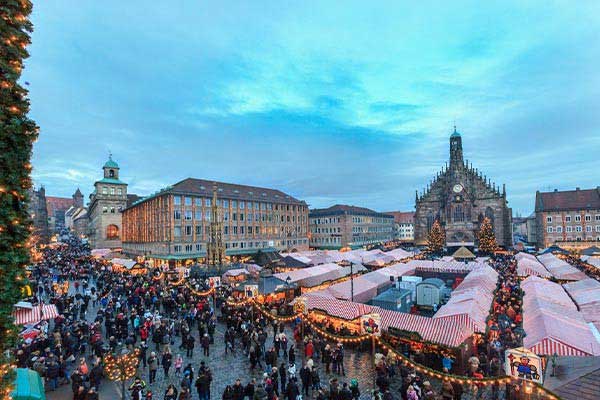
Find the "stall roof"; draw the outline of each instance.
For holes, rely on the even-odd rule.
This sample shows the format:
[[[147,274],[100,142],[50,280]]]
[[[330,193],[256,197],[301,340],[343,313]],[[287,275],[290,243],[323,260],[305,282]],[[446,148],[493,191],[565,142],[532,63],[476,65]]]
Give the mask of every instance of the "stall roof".
[[[140,264],[133,260],[129,259],[118,258],[114,258],[110,261],[114,264],[120,265],[124,267],[129,270],[133,269],[136,265],[142,266]]]
[[[454,253],[452,257],[455,259],[475,259],[476,257],[473,253],[466,248],[467,247],[462,246]]]
[[[541,355],[551,355],[555,353],[561,356],[573,356],[600,355],[600,346],[591,328],[560,285],[537,277],[529,277],[522,282],[521,287],[525,294],[523,300],[523,325],[526,335],[523,341],[525,347]]]
[[[588,278],[586,274],[571,265],[563,260],[557,257],[551,253],[547,253],[542,255],[538,256],[539,261],[545,266],[552,275],[558,279],[563,280],[574,280],[574,281]]]
[[[30,369],[22,368],[17,368],[16,371],[15,386],[11,396],[12,399],[17,400],[46,400],[46,397],[43,382],[38,372]]]
[[[53,319],[59,316],[58,310],[55,305],[51,304],[45,304],[41,307],[37,305],[30,309],[28,308],[20,308],[16,309],[13,313],[15,320],[15,324],[20,325],[36,324],[44,320],[48,320]]]
[[[552,277],[552,275],[536,257],[532,255],[525,253],[521,252],[514,256],[517,260],[517,272],[519,276],[524,277],[532,275],[541,277],[546,278]]]
[[[586,322],[600,323],[600,282],[592,278],[565,284],[563,286],[575,303],[576,303]]]

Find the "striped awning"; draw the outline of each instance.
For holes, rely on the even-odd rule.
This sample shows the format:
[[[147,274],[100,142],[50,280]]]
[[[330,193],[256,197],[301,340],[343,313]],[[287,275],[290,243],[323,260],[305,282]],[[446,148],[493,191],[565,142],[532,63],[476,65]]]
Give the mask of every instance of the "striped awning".
[[[551,338],[546,338],[539,342],[535,345],[528,349],[539,355],[546,355],[551,356],[556,353],[559,356],[588,356],[593,355],[587,352],[577,348],[573,346]]]
[[[46,304],[41,307],[39,305],[34,307],[30,309],[24,308],[20,308],[16,309],[13,313],[16,325],[36,324],[44,320],[54,319],[59,316],[58,310],[55,305],[51,304]]]

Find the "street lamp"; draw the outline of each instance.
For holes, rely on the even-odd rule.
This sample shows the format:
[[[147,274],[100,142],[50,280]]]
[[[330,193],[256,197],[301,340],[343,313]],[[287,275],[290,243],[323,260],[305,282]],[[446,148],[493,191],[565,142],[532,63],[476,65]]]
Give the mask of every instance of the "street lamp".
[[[111,381],[121,382],[121,396],[122,400],[125,400],[126,396],[125,391],[125,382],[135,376],[139,363],[140,349],[136,348],[133,351],[125,353],[120,356],[113,356],[111,353],[104,358],[104,372]]]

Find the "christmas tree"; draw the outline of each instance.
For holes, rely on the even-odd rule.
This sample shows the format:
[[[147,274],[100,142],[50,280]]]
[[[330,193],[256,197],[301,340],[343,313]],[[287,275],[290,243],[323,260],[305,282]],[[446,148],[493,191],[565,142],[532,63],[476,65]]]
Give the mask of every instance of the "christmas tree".
[[[4,399],[10,398],[14,376],[10,363],[12,359],[9,352],[13,347],[18,333],[12,316],[13,306],[20,299],[21,288],[25,283],[24,268],[29,261],[29,252],[27,242],[30,235],[31,223],[27,210],[27,191],[31,186],[30,173],[31,169],[30,160],[33,142],[37,137],[37,128],[34,122],[27,117],[29,106],[27,91],[18,83],[23,66],[23,60],[28,57],[27,46],[30,42],[29,34],[33,27],[28,18],[33,4],[27,0],[3,0],[0,9],[0,169],[0,236],[0,261],[1,271],[0,284],[3,288],[0,292],[0,397]]]
[[[438,220],[435,220],[428,235],[427,242],[427,252],[430,254],[434,254],[438,255],[442,253],[444,248],[445,242],[445,233],[441,225]]]
[[[479,247],[478,245],[479,251],[485,254],[490,254],[494,252],[497,248],[497,244],[491,221],[489,218],[485,217],[482,222],[478,233]]]

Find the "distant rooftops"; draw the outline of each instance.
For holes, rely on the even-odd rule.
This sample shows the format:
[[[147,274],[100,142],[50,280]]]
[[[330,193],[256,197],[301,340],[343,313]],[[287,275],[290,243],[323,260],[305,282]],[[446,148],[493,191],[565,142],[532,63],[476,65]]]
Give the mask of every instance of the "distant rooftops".
[[[394,222],[398,223],[399,224],[414,224],[414,218],[415,212],[409,212],[393,211],[385,212],[385,214],[388,214],[394,216]]]
[[[317,217],[335,215],[351,215],[372,216],[386,218],[394,218],[393,215],[377,212],[373,210],[367,208],[348,205],[343,205],[337,204],[328,208],[320,209],[314,209],[309,211],[309,217]]]
[[[568,191],[561,191],[555,190],[552,192],[536,192],[536,212],[549,211],[553,211],[591,209],[600,209],[600,187],[593,189],[586,189],[582,190],[578,188]]]

